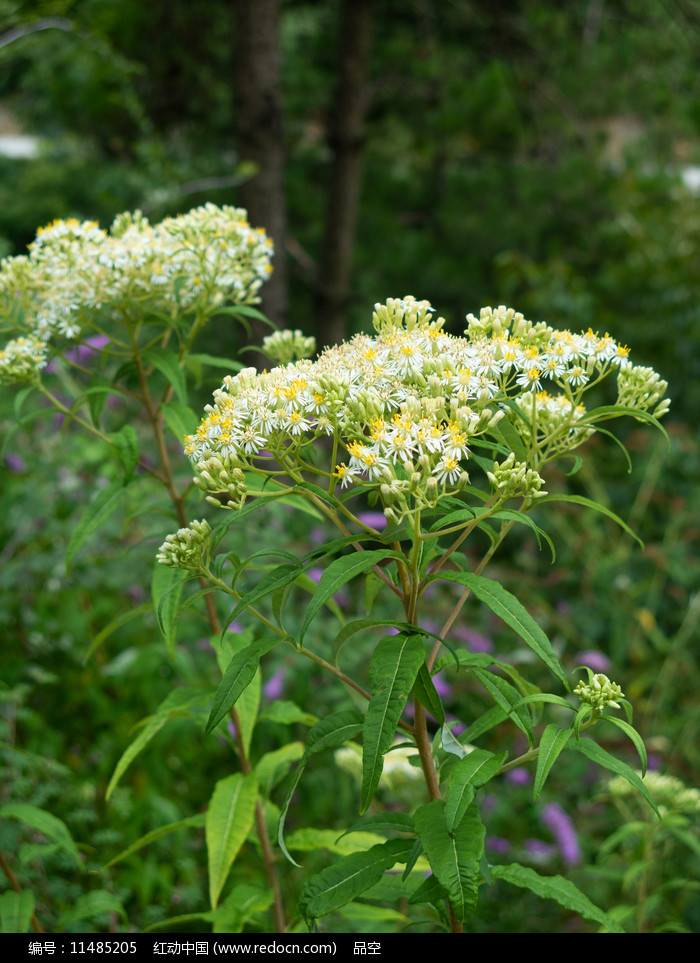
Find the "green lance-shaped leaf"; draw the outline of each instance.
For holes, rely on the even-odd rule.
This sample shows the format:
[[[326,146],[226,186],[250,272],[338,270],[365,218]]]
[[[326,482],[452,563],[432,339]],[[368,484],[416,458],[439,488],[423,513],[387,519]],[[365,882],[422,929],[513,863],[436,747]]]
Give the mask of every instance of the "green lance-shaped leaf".
[[[503,710],[500,706],[494,705],[487,710],[476,719],[460,736],[461,741],[465,743],[472,743],[487,731],[503,722],[508,717],[508,713]]]
[[[206,353],[190,353],[185,356],[185,364],[196,374],[200,374],[201,365],[234,371],[240,371],[243,367],[242,363],[231,358],[211,355]]]
[[[575,503],[594,510],[606,516],[612,520],[637,541],[642,548],[644,548],[644,543],[634,531],[615,513],[600,503],[586,497],[577,495],[561,495],[557,494],[544,496],[537,501],[538,506],[547,502],[556,501]]]
[[[113,394],[122,394],[111,383],[98,374],[93,374],[92,382],[90,388],[83,392],[76,402],[81,405],[84,400],[88,400],[87,401],[93,423],[97,427],[99,427],[101,415],[108,397]]]
[[[567,745],[572,733],[572,729],[561,729],[552,723],[545,728],[540,740],[533,794],[533,801],[537,799],[541,792],[548,775],[557,758]]]
[[[420,635],[401,635],[387,636],[380,640],[373,653],[369,669],[371,699],[365,713],[363,727],[363,775],[361,813],[366,811],[378,786],[383,768],[383,756],[391,746],[399,720],[420,668],[425,660],[424,648]]]
[[[309,712],[304,710],[293,702],[288,700],[277,700],[265,708],[259,715],[260,720],[265,720],[288,725],[296,723],[300,723],[307,726],[313,726],[319,721],[317,716]]]
[[[106,791],[106,799],[108,799],[128,767],[136,757],[171,718],[178,716],[187,716],[192,708],[204,705],[210,700],[210,689],[196,689],[188,687],[178,687],[166,697],[152,716],[148,717],[134,740],[123,754],[118,763]]]
[[[659,430],[670,445],[670,439],[662,423],[649,412],[636,408],[623,405],[609,405],[599,407],[588,411],[582,423],[596,424],[601,421],[621,417],[627,416],[651,425]]]
[[[101,868],[100,872],[104,871],[160,838],[171,833],[184,828],[199,828],[205,826],[206,814],[199,813],[179,821],[162,826],[146,834],[116,856]]]
[[[92,641],[83,659],[83,666],[87,663],[90,657],[103,642],[119,628],[131,621],[152,610],[152,603],[144,603],[136,608],[130,609],[116,618],[101,630]]]
[[[425,661],[421,666],[414,682],[413,692],[419,703],[424,706],[441,727],[445,722],[445,715],[441,700],[433,681],[432,677]]]
[[[216,909],[220,895],[234,861],[253,824],[257,791],[257,782],[254,772],[244,776],[240,772],[218,781],[208,807],[205,830],[207,850],[210,887],[210,899],[212,910]]]
[[[387,558],[404,557],[395,552],[382,549],[359,552],[334,560],[324,572],[317,589],[307,608],[300,634],[301,642],[311,622],[320,611],[325,603],[343,586],[353,578],[369,569],[374,565]]]
[[[199,419],[197,415],[190,407],[177,401],[172,400],[161,405],[161,412],[164,420],[167,426],[182,446],[184,436],[194,433],[197,427]]]
[[[527,737],[530,746],[534,745],[534,737],[531,719],[527,707],[514,708],[521,700],[519,692],[505,680],[491,672],[473,668],[472,672],[484,686],[497,704],[513,721]]]
[[[361,714],[352,709],[334,711],[323,718],[308,732],[306,741],[307,747],[305,755],[306,759],[319,752],[327,749],[334,748],[353,738],[361,731],[363,722]]]
[[[248,606],[253,605],[260,599],[267,597],[277,590],[293,583],[304,571],[303,567],[297,563],[291,563],[287,562],[276,567],[265,575],[255,587],[242,595],[238,603],[229,616],[229,622],[235,620]]]
[[[628,765],[610,754],[590,738],[583,738],[576,742],[572,742],[569,747],[580,752],[592,761],[624,778],[641,793],[660,819],[661,815],[645,784],[635,771]]]
[[[430,903],[437,908],[448,896],[447,892],[444,887],[440,884],[436,876],[432,873],[428,878],[424,879],[422,883],[417,887],[408,899],[409,905],[414,905],[422,903]]]
[[[340,839],[349,834],[357,832],[395,832],[414,833],[413,818],[408,814],[392,812],[384,812],[360,820],[347,829],[339,838]]]
[[[519,462],[526,462],[528,457],[528,451],[520,434],[507,417],[500,420],[492,431],[493,434],[504,442],[506,449],[513,452]]]
[[[446,829],[445,814],[445,803],[441,800],[434,800],[429,804],[419,807],[414,816],[416,831],[434,874],[447,892],[455,914],[463,922],[471,916],[476,906],[478,896],[479,866],[484,847],[485,829],[476,806],[469,808],[457,828],[451,833]]]
[[[272,903],[274,899],[274,893],[268,889],[263,889],[243,883],[234,886],[224,902],[219,905],[214,916],[212,932],[217,933],[239,933],[243,932],[244,925],[257,914],[264,912]]]
[[[241,744],[247,757],[250,753],[250,748],[255,727],[257,723],[262,691],[262,673],[259,666],[251,682],[240,695],[236,702],[236,712],[240,725]]]
[[[66,552],[66,574],[70,575],[70,569],[75,555],[85,542],[113,513],[126,497],[127,489],[119,482],[113,484],[99,492],[98,494],[88,506],[72,533]]]
[[[436,639],[444,644],[449,645],[440,636],[423,628],[418,629],[412,624],[391,619],[363,618],[349,622],[341,628],[334,640],[332,650],[333,656],[336,662],[343,647],[351,637],[370,628],[391,626],[407,634],[414,634],[418,633]],[[372,580],[376,579],[381,587],[381,580],[371,572]]]
[[[241,694],[252,681],[257,671],[261,657],[282,641],[279,637],[272,637],[256,641],[235,654],[230,663],[216,692],[210,715],[205,730],[206,734],[211,732],[235,704]]]
[[[89,919],[103,914],[116,913],[126,923],[127,915],[121,901],[113,894],[107,890],[102,889],[89,892],[84,894],[77,899],[72,909],[60,917],[59,924],[61,929],[76,921]]]
[[[475,749],[460,760],[450,773],[450,780],[445,799],[445,822],[448,833],[453,833],[461,822],[474,797],[476,789],[488,782],[499,770],[507,756],[507,752],[496,755],[485,750]]]
[[[513,509],[504,508],[493,513],[491,517],[495,519],[501,519],[527,525],[534,533],[538,543],[540,550],[542,537],[546,541],[550,550],[552,563],[556,561],[556,552],[553,540],[546,531],[536,524],[528,515],[523,512]]]
[[[309,758],[316,753],[339,746],[358,735],[362,728],[362,716],[355,710],[340,710],[325,716],[307,733],[307,748],[296,769],[281,812],[278,827],[278,842],[282,851],[289,862],[298,867],[299,865],[290,855],[284,841],[284,825],[288,809],[295,790],[299,782]]]
[[[173,389],[177,400],[183,406],[187,406],[187,391],[184,371],[180,366],[177,354],[164,348],[151,348],[142,355],[142,362],[147,365],[153,365],[166,379]]]
[[[34,911],[35,899],[32,891],[26,890],[19,893],[11,890],[0,895],[0,934],[10,934],[14,933],[21,934],[28,932],[31,922],[31,918]]]
[[[298,905],[306,919],[311,919],[320,917],[335,911],[363,893],[378,882],[386,871],[392,868],[398,862],[405,862],[413,845],[413,840],[391,839],[384,843],[373,846],[369,850],[345,856],[310,879],[303,888]]]
[[[139,441],[135,430],[132,425],[126,424],[117,432],[110,435],[118,454],[124,468],[124,484],[128,483],[133,476],[138,461],[139,453]]]
[[[516,864],[492,866],[490,870],[492,877],[529,890],[542,899],[553,899],[562,906],[577,913],[586,919],[594,921],[614,933],[623,933],[624,931],[613,919],[595,905],[572,883],[559,875],[545,877],[540,875],[532,869]]]
[[[449,753],[457,756],[461,759],[465,757],[468,753],[467,749],[455,738],[447,724],[444,724],[441,730],[441,743],[444,750]]]
[[[301,742],[295,741],[275,750],[265,753],[255,766],[255,771],[260,789],[260,796],[264,799],[268,797],[273,787],[283,778],[291,764],[298,761],[304,755],[304,747]]]
[[[478,599],[483,602],[512,629],[517,633],[562,683],[568,691],[569,685],[565,671],[558,659],[547,636],[519,601],[496,581],[468,572],[441,572],[437,578],[455,582],[469,588]]]
[[[613,724],[622,730],[631,740],[634,744],[640,758],[641,766],[642,776],[646,775],[647,765],[647,755],[644,743],[639,733],[628,723],[616,717],[607,715],[603,715],[599,721],[605,721]]]
[[[46,811],[33,805],[25,803],[10,803],[0,808],[0,818],[15,818],[30,826],[57,844],[67,852],[82,869],[83,864],[79,851],[66,824],[61,819]]]
[[[169,654],[174,658],[175,629],[180,607],[180,600],[185,581],[195,577],[182,570],[156,563],[154,567],[151,585],[152,598],[157,617],[158,625],[165,641]]]

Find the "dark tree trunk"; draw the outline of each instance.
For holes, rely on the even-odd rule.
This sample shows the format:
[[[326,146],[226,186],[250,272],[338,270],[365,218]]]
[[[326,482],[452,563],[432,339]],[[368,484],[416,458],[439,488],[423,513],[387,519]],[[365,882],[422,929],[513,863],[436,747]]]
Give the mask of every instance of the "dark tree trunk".
[[[235,23],[234,57],[235,125],[240,160],[254,162],[256,173],[241,186],[241,198],[253,227],[263,227],[275,243],[274,272],[261,290],[263,312],[276,326],[285,327],[287,310],[287,286],[285,256],[286,240],[286,215],[284,193],[284,156],[279,25],[281,0],[232,0]],[[269,329],[261,325],[255,328],[254,339],[257,344]]]
[[[373,0],[343,0],[338,61],[339,73],[329,120],[328,139],[333,155],[329,184],[324,239],[319,265],[319,288],[316,335],[319,347],[340,342],[346,335],[346,318],[360,188],[365,116],[368,98],[367,75],[371,44]]]

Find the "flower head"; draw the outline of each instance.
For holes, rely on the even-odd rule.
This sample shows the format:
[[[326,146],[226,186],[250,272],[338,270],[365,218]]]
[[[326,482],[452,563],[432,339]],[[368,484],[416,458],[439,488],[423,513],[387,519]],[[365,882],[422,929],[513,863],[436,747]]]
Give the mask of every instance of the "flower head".
[[[573,690],[582,702],[591,706],[598,711],[609,706],[616,708],[621,708],[616,700],[624,696],[620,686],[609,679],[606,674],[598,673],[594,674],[588,669],[589,680],[587,684],[581,683]]]
[[[247,369],[224,379],[196,432],[185,439],[185,449],[200,474],[196,483],[217,503],[237,507],[243,501],[231,495],[231,479],[235,472],[253,472],[278,479],[285,473],[298,479],[300,467],[314,463],[316,473],[327,477],[330,491],[359,485],[374,491],[388,521],[395,524],[417,509],[434,507],[442,498],[458,493],[470,483],[466,465],[476,440],[506,417],[528,453],[546,445],[546,461],[578,447],[593,432],[580,399],[588,384],[611,372],[622,378],[629,369],[619,365],[616,341],[591,331],[578,335],[526,320],[523,315],[504,307],[482,309],[479,319],[470,314],[464,337],[446,334],[430,303],[408,296],[375,305],[373,316],[374,335],[358,334],[346,343],[325,349],[316,359],[289,360],[305,346],[301,332],[279,332],[267,341],[286,362],[266,372]],[[528,459],[516,461],[513,451],[487,474],[501,499],[544,496],[542,477]],[[324,473],[317,461],[324,437],[332,437],[334,460]],[[541,390],[545,380],[553,390]]]
[[[139,212],[118,215],[109,233],[92,221],[58,220],[39,230],[26,255],[7,258],[0,262],[0,311],[36,339],[45,342],[57,337],[74,339],[99,311],[102,316],[121,318],[137,306],[141,312],[171,318],[185,311],[210,314],[227,302],[246,304],[257,300],[257,291],[271,272],[272,243],[262,231],[250,227],[244,210],[207,204],[154,226]]]
[[[204,560],[208,554],[211,545],[212,529],[206,520],[191,522],[188,527],[179,529],[176,533],[169,535],[161,546],[157,558],[158,563],[187,570],[200,571]]]

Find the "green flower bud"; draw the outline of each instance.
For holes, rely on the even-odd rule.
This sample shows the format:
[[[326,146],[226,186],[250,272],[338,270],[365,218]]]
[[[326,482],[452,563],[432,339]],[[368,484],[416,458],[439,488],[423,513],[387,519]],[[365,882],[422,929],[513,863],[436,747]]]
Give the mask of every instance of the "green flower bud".
[[[176,533],[169,535],[161,546],[156,557],[158,562],[165,565],[188,570],[201,571],[205,561],[208,557],[211,545],[212,529],[206,520],[190,522],[188,527],[179,529]]]
[[[589,680],[587,684],[581,683],[573,690],[582,702],[591,706],[597,710],[601,710],[608,706],[621,708],[616,700],[624,696],[620,686],[609,679],[606,675],[600,673],[593,675],[589,669]]]

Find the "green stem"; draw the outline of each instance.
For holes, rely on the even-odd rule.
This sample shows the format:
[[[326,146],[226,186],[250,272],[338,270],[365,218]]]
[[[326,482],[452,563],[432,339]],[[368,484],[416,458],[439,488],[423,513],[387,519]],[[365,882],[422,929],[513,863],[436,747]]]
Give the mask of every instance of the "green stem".
[[[499,775],[511,769],[515,768],[532,761],[538,757],[539,753],[539,747],[534,747],[523,754],[501,766],[495,775]],[[580,726],[579,733],[593,726],[601,716],[590,718]]]
[[[432,749],[427,727],[426,713],[424,708],[414,695],[414,725],[415,739],[428,792],[431,801],[441,797],[437,772],[432,754]]]
[[[486,566],[514,524],[514,521],[509,521],[502,525],[499,539],[489,549],[485,554],[476,569],[474,574],[479,575]],[[441,640],[445,639],[448,633],[470,594],[472,589],[465,588],[441,630],[439,634]],[[442,643],[441,641],[436,641],[428,661],[428,669],[432,668]]]
[[[74,421],[90,433],[112,447],[116,447],[112,438],[68,408],[57,398],[39,381],[36,385],[40,391],[50,402],[55,407],[62,413],[66,415],[70,420]],[[165,477],[146,463],[140,455],[138,461],[139,466],[145,471],[153,476],[162,483],[165,483]]]
[[[188,521],[183,499],[175,484],[163,430],[163,419],[160,405],[154,404],[140,357],[136,341],[132,340],[134,357],[143,401],[152,425],[162,467],[164,481],[181,527],[186,527]],[[275,866],[274,857],[260,800],[256,797],[256,830],[260,843],[266,875],[273,894],[273,916],[277,932],[286,932],[284,908]],[[221,627],[213,596],[207,593],[204,597],[208,620],[213,634],[220,635]],[[251,765],[242,741],[238,742],[238,752],[241,768],[244,773],[251,771]],[[199,578],[203,588],[207,588],[207,579]],[[236,731],[241,732],[240,719]],[[132,337],[131,327],[127,326]],[[168,398],[167,391],[163,398]]]
[[[275,866],[275,858],[270,841],[260,797],[256,794],[255,811],[256,832],[260,841],[267,881],[273,896],[273,905],[272,909],[275,928],[276,933],[285,933],[287,928],[280,886]],[[239,715],[234,705],[230,710],[230,715],[234,726],[237,751],[240,760],[243,776],[251,773],[253,769],[245,749],[242,736],[242,727]]]
[[[302,494],[330,520],[336,525],[343,534],[348,535],[353,534],[333,510],[321,499],[312,492],[304,490]],[[381,540],[381,533],[362,523],[340,503],[336,501],[338,508],[355,523],[378,540]],[[402,592],[382,569],[378,564],[371,567],[375,573],[398,597],[402,597]],[[287,472],[292,479],[298,482],[303,481],[303,476],[298,475],[290,466],[285,465]],[[353,546],[358,552],[365,551],[364,547],[358,542],[352,542]]]
[[[504,503],[504,499],[498,499],[496,495],[492,495],[485,504],[486,511],[477,517],[465,527],[461,534],[445,552],[430,568],[429,574],[433,575],[441,569],[449,558],[464,541],[477,525],[489,517]],[[443,533],[437,532],[436,535],[447,534],[448,532]]]

